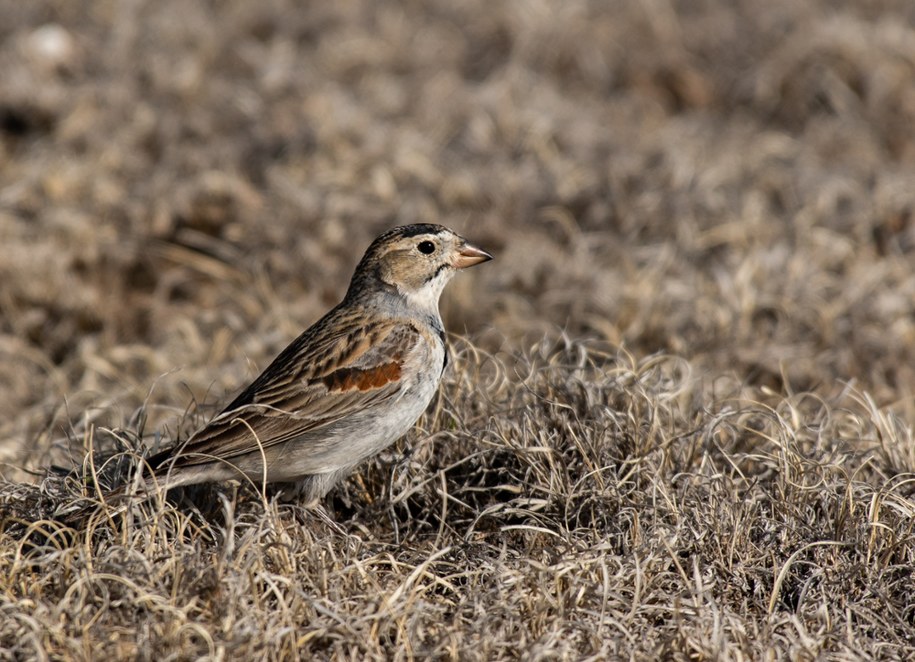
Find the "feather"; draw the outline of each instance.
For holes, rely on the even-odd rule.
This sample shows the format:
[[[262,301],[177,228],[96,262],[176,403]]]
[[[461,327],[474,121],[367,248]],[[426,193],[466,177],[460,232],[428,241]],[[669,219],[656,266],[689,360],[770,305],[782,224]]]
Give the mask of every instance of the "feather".
[[[150,458],[149,463],[157,472],[231,458],[261,450],[315,432],[348,416],[397,397],[402,389],[401,374],[404,363],[425,341],[419,330],[411,323],[379,320],[355,329],[341,320],[329,325],[322,320],[302,336],[311,336],[304,343],[301,337],[275,359],[258,379],[207,425],[189,438],[183,445]],[[321,330],[336,328],[333,334],[322,337]]]

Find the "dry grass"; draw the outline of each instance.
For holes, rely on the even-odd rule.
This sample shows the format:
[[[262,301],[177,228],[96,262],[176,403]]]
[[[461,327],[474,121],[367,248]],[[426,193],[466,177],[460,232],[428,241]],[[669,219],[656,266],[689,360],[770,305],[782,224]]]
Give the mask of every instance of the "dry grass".
[[[909,659],[915,652],[915,397],[915,138],[915,11],[908,0],[777,2],[340,2],[64,2],[0,2],[0,489],[0,658],[656,659]],[[206,487],[124,508],[100,502],[99,485],[137,465],[143,450],[190,431],[342,293],[356,258],[372,236],[395,223],[421,221],[450,224],[496,252],[497,260],[453,282],[442,304],[456,355],[439,398],[407,440],[337,489],[328,505],[341,529],[248,486]],[[89,481],[44,474],[48,464],[82,465],[88,449],[114,459],[84,462]],[[62,514],[89,502],[100,505],[92,519],[68,528]]]

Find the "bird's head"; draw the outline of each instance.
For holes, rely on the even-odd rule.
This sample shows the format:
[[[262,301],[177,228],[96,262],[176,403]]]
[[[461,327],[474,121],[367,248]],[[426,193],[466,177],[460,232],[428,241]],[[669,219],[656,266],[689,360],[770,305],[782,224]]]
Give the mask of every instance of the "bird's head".
[[[492,255],[473,245],[459,235],[445,227],[431,224],[417,224],[398,227],[382,234],[370,245],[356,270],[347,297],[353,296],[372,284],[386,286],[395,290],[412,305],[431,312],[437,312],[439,297],[445,285],[457,271],[492,259]]]

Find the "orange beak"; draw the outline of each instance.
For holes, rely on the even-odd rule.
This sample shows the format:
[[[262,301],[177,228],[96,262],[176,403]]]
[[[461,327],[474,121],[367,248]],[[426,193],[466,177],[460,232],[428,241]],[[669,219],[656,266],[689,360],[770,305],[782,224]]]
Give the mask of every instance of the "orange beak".
[[[465,242],[458,252],[457,256],[453,263],[454,268],[458,269],[462,269],[470,267],[492,259],[494,257],[485,251],[469,243]]]

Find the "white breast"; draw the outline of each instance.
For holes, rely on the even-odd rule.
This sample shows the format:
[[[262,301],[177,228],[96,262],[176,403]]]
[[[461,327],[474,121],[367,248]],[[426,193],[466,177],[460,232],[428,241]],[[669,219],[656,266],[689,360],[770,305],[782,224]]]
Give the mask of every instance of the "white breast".
[[[439,385],[445,358],[444,343],[436,336],[426,351],[415,352],[403,366],[402,377],[405,381],[404,388],[398,397],[367,408],[363,412],[350,414],[329,428],[325,428],[316,437],[287,441],[285,452],[270,468],[271,480],[293,480],[304,475],[333,473],[352,468],[386,448],[406,433],[427,408]]]

